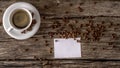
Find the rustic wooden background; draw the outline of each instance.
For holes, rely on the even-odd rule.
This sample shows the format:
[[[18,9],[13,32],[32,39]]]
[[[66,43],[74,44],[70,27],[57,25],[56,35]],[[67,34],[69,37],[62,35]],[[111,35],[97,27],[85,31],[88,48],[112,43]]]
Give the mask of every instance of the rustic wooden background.
[[[120,68],[120,0],[0,0],[0,68],[10,68],[8,67],[15,68]],[[36,35],[29,39],[21,41],[17,40],[14,39],[7,35],[2,25],[2,16],[6,8],[10,5],[14,3],[21,1],[28,2],[34,5],[39,11],[41,15],[42,20],[40,28]],[[60,37],[55,34],[54,35],[54,36],[48,33],[54,32],[67,30],[72,31],[68,25],[66,25],[71,23],[76,29],[78,25],[82,24],[80,29],[77,30],[85,30],[83,29],[88,28],[86,24],[87,22],[88,24],[90,20],[92,20],[94,25],[97,24],[104,25],[104,29],[99,37],[99,40],[87,40],[81,35],[79,35],[83,37],[81,42],[82,44],[82,56],[81,58],[67,59],[56,59],[52,56],[54,56],[53,47],[53,39],[56,37]]]

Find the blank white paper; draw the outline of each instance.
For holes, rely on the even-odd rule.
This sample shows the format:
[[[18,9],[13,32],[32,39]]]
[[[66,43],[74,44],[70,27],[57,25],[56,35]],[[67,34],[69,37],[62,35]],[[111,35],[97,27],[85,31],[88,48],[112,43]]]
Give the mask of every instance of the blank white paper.
[[[80,38],[76,38],[77,40],[72,39],[74,38],[65,39],[57,38],[55,39],[54,40],[54,57],[57,58],[74,58],[81,57],[81,43],[79,42],[76,41],[81,39]]]

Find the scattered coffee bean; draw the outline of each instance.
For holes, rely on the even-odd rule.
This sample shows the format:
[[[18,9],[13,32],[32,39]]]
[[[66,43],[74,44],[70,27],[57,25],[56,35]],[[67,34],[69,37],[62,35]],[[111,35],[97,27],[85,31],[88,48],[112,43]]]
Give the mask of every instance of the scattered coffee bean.
[[[90,41],[99,41],[101,36],[105,35],[102,33],[105,31],[105,27],[104,24],[100,23],[102,24],[96,24],[98,25],[94,24],[94,20],[89,20],[89,23],[85,24],[81,24],[77,26],[79,27],[76,27],[76,25],[74,25],[76,21],[75,19],[74,24],[69,24],[71,23],[67,24],[68,25],[66,26],[71,28],[71,31],[64,30],[62,31],[56,32],[52,32],[49,34],[52,38],[54,35],[57,35],[61,38],[75,38],[79,36],[81,36],[82,41],[83,40]],[[86,31],[81,30],[84,28]],[[66,19],[68,18],[63,18]]]
[[[34,56],[35,61],[36,60],[38,60],[40,59],[36,56]]]
[[[76,41],[80,43],[81,41],[82,40],[78,40]]]
[[[1,12],[4,10],[0,9],[0,13]]]
[[[47,46],[49,46],[49,44],[44,44]]]
[[[113,48],[117,48],[117,46],[113,45]]]
[[[66,23],[69,23],[69,21],[68,17],[63,17],[63,21]]]
[[[60,0],[56,0],[57,6],[60,5]]]
[[[94,3],[95,4],[97,4],[96,0]]]
[[[42,16],[42,19],[46,19],[46,17],[44,16]]]
[[[32,21],[31,25],[27,30],[27,31],[31,31],[35,24],[37,23],[35,19],[33,20]]]
[[[95,49],[97,48],[93,48],[93,51],[97,50]]]
[[[44,9],[49,9],[49,6],[48,5],[44,5]]]
[[[66,14],[70,13],[68,12],[70,11],[65,11]]]
[[[107,44],[112,45],[113,45],[113,42],[110,42]]]
[[[76,25],[78,22],[76,19],[75,21]]]
[[[105,21],[102,21],[102,24],[105,24]]]
[[[79,3],[80,6],[84,4],[82,1],[81,3]]]
[[[104,46],[102,49],[105,50]]]
[[[35,39],[35,41],[38,41],[38,39]]]
[[[25,50],[26,52],[30,50],[28,49],[27,47]]]
[[[79,12],[83,12],[83,10],[79,5],[78,10],[79,8]]]
[[[70,5],[70,7],[74,5],[72,3],[68,4]]]
[[[54,21],[54,22],[51,26],[53,29],[57,28],[61,26],[61,23],[58,21]]]
[[[50,48],[50,53],[53,53],[53,48]]]
[[[24,30],[20,33],[24,34],[28,31]]]
[[[47,39],[45,42],[46,43],[48,43]]]
[[[117,34],[114,34],[113,32],[112,37],[113,39],[117,39]]]
[[[83,24],[80,24],[80,28],[83,27]]]

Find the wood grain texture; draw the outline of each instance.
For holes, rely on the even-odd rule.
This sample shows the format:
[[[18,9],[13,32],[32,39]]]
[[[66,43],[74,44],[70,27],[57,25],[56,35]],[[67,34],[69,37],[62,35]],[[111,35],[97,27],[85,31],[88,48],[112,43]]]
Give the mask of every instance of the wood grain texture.
[[[3,68],[42,68],[41,65],[42,64],[38,61],[33,61],[35,62],[29,61],[1,61],[0,63],[0,67]]]
[[[1,36],[0,45],[0,57],[4,59],[5,58],[12,58],[25,59],[23,58],[29,59],[33,59],[34,56],[37,56],[41,58],[43,57],[46,58],[54,58],[53,55],[53,53],[50,53],[51,47],[53,50],[53,38],[59,38],[59,35],[54,35],[51,39],[49,33],[52,32],[57,32],[61,30],[60,28],[64,28],[62,30],[73,31],[70,27],[66,25],[67,26],[62,27],[60,26],[56,28],[53,29],[52,26],[54,22],[55,21],[57,21],[62,24],[65,25],[65,21],[64,23],[63,20],[60,19],[60,20],[43,20],[41,24],[40,30],[38,31],[36,35],[31,38],[26,40],[20,41],[13,39],[7,35],[5,31],[1,29],[3,29],[3,27],[0,28],[1,32],[2,32],[0,36]],[[120,59],[120,52],[119,54],[120,48],[119,42],[120,38],[120,32],[119,18],[108,18],[100,17],[92,19],[94,21],[94,25],[102,23],[103,21],[106,23],[102,24],[105,26],[105,31],[104,31],[102,36],[100,36],[100,40],[98,41],[94,41],[90,40],[86,41],[83,36],[81,41],[82,49],[82,58],[86,58],[84,59],[91,58],[103,58]],[[89,21],[90,19],[69,19],[69,22],[66,24],[73,24],[75,20],[79,21],[78,22],[78,23],[72,26],[77,26],[81,24],[85,25],[78,30],[79,31],[83,32],[86,31],[87,26],[85,26]],[[116,36],[116,38],[113,38],[113,34],[117,35]],[[78,35],[79,38],[82,35]],[[109,24],[112,22],[112,25]],[[83,30],[85,31],[82,31]]]
[[[0,5],[1,6],[0,9],[3,10],[3,8],[7,8],[10,4],[17,2],[22,2],[20,1],[28,2],[32,4],[37,7],[37,8],[40,12],[41,14],[45,15],[58,17],[67,16],[72,16],[76,17],[81,16],[98,16],[102,15],[107,16],[119,16],[120,14],[119,10],[120,11],[119,7],[120,9],[119,5],[120,7],[120,1],[118,0],[113,1],[111,0],[73,0],[75,1],[71,0],[59,0],[60,2],[58,6],[57,1],[57,0],[33,0],[35,1],[31,0],[8,0],[6,1],[0,1],[1,4]]]
[[[118,0],[58,0],[61,2],[59,3],[58,4],[57,0],[0,0],[0,67],[2,68],[6,68],[10,67],[15,68],[54,68],[58,67],[59,68],[108,68],[120,68],[120,18],[120,1]],[[34,5],[39,11],[41,15],[42,20],[40,28],[38,32],[32,38],[25,40],[22,41],[16,40],[7,35],[2,25],[2,17],[4,12],[7,7],[13,3],[17,2],[21,2],[20,1],[28,2]],[[82,33],[76,36],[82,38],[81,42],[82,50],[82,56],[81,58],[67,59],[69,60],[63,59],[56,59],[54,58],[53,41],[54,38],[59,38],[60,36],[55,32],[61,32],[65,31],[72,32],[75,30]],[[91,40],[86,40],[84,36],[83,37],[84,33],[88,28],[87,24],[92,20],[93,21],[93,25],[97,26],[99,24],[104,26],[105,27],[104,31],[101,32],[102,36],[99,36],[99,40],[95,41]],[[53,37],[51,39],[50,33],[54,33]],[[73,27],[72,29],[69,25],[70,25],[74,26]],[[89,34],[88,37],[92,37]]]
[[[107,67],[112,68],[119,68],[120,65],[119,64],[120,62],[118,61],[114,62],[116,61],[104,61],[106,62],[102,61],[87,61],[73,60],[53,60],[55,61],[51,60],[46,60],[48,61],[45,60],[43,61],[0,61],[0,67],[3,68],[57,68],[55,67],[60,68],[64,68],[62,67],[67,68],[84,68],[85,67],[90,68],[88,67],[93,68],[105,68],[103,67],[107,68],[105,67],[109,68]]]
[[[57,68],[55,67],[62,68],[105,68],[103,67],[107,68],[105,67],[114,68],[119,68],[120,65],[119,64],[120,62],[119,61],[117,62],[113,62],[109,61],[111,62],[107,62],[93,61],[84,61],[76,60],[72,61],[74,60],[70,61],[61,61],[63,60],[59,61],[58,60],[54,61],[51,62],[49,60],[44,66],[43,64],[43,68]]]

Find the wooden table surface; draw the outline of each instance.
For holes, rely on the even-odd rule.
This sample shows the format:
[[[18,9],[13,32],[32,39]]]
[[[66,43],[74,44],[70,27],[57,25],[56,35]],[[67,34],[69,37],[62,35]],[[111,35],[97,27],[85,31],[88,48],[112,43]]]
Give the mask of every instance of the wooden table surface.
[[[120,0],[0,0],[0,68],[50,68],[120,68]],[[42,20],[41,21],[41,25],[39,31],[32,38],[25,40],[20,41],[12,38],[8,36],[4,29],[2,25],[2,17],[4,12],[8,6],[14,3],[21,1],[22,1],[30,3],[34,5],[39,11],[41,15]],[[55,59],[54,56],[53,43],[53,39],[61,37],[60,32],[66,32],[66,30],[69,34],[69,32],[73,32],[73,36],[75,31],[79,33],[73,37],[81,37],[82,54],[82,58],[66,59]],[[93,24],[93,28],[88,28],[92,26]],[[100,27],[100,28],[97,27],[101,26]]]

